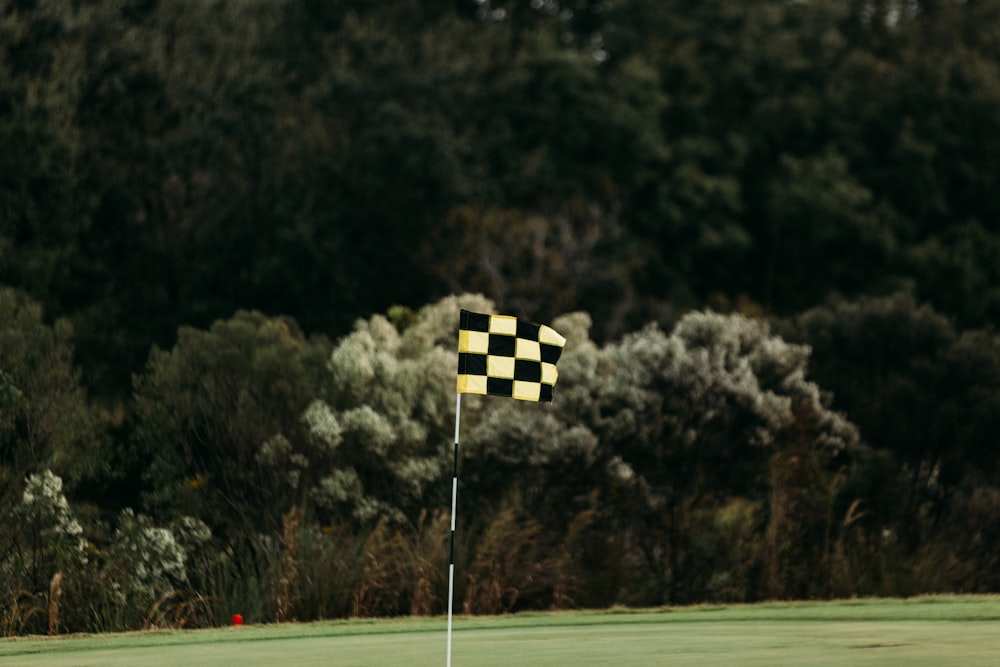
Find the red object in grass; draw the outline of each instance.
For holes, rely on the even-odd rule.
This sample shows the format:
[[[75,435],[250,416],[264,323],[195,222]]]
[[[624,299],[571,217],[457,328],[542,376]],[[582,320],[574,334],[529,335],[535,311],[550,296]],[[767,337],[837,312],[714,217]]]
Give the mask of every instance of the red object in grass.
[[[242,625],[243,621],[243,618],[241,614],[234,614],[233,617],[233,624],[234,626],[238,626]]]

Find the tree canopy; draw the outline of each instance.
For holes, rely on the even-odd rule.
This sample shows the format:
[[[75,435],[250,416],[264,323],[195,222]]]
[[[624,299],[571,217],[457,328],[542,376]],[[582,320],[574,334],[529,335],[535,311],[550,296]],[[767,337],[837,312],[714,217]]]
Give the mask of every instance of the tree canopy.
[[[529,0],[428,2],[146,2],[103,0],[67,4],[20,2],[6,6],[0,35],[0,136],[5,137],[0,281],[27,291],[54,315],[72,320],[87,384],[102,395],[122,397],[152,344],[170,345],[178,325],[205,326],[242,308],[292,316],[309,332],[346,335],[355,319],[400,304],[413,308],[451,292],[482,291],[504,308],[545,320],[573,308],[591,312],[598,340],[611,340],[654,319],[667,326],[690,307],[753,307],[788,316],[821,303],[829,294],[880,295],[903,288],[968,328],[998,321],[994,138],[1000,105],[998,49],[989,36],[1000,17],[987,3],[768,1],[738,7],[723,1],[534,2]]]

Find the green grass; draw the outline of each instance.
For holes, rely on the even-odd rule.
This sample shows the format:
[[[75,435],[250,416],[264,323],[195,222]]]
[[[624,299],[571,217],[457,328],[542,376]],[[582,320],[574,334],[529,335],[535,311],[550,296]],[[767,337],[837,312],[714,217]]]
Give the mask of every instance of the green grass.
[[[766,665],[991,666],[1000,665],[1000,596],[964,597],[943,596],[896,600],[865,600],[824,603],[794,603],[552,613],[454,619],[453,662],[454,667],[526,665],[557,667],[679,665]],[[443,617],[256,626],[195,631],[173,631],[0,640],[0,664],[8,666],[161,666],[234,665],[439,666],[445,663],[446,625]]]

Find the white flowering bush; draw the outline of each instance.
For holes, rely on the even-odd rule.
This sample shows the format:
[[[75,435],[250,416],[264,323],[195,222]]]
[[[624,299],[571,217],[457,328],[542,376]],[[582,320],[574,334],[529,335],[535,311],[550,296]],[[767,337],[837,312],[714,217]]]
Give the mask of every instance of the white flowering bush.
[[[79,580],[90,564],[90,543],[83,537],[84,529],[66,498],[62,478],[47,469],[26,477],[19,501],[14,507],[0,515],[0,621],[0,632],[43,632],[46,606],[51,615],[49,629],[59,629],[58,602],[52,608],[47,602],[53,581]],[[57,584],[56,597],[62,592]]]
[[[157,525],[150,517],[126,508],[119,513],[115,527],[106,544],[95,550],[95,561],[87,579],[71,590],[71,601],[87,615],[85,622],[92,628],[114,631],[147,627],[182,627],[196,614],[205,617],[204,609],[195,609],[188,601],[199,596],[192,594],[188,573],[189,549],[193,552],[209,541],[211,534],[204,522],[190,517],[182,517],[168,527]]]
[[[17,513],[28,522],[39,526],[43,539],[48,540],[65,541],[71,543],[78,540],[83,531],[82,527],[71,511],[67,500],[63,492],[63,480],[46,469],[39,474],[29,475]]]
[[[183,516],[171,523],[170,529],[179,545],[188,553],[201,548],[210,542],[212,536],[211,529],[201,520],[195,517]]]
[[[136,513],[127,507],[119,516],[119,524],[116,530],[110,558],[119,575],[115,583],[124,595],[130,593],[154,600],[186,580],[185,553],[170,529],[156,526],[149,517]]]
[[[50,578],[60,570],[76,569],[87,563],[87,543],[83,536],[83,528],[71,509],[64,493],[62,479],[47,469],[27,477],[20,501],[9,514],[3,531],[11,546],[4,550],[3,568],[10,581],[21,581],[24,586],[33,591],[47,589]]]

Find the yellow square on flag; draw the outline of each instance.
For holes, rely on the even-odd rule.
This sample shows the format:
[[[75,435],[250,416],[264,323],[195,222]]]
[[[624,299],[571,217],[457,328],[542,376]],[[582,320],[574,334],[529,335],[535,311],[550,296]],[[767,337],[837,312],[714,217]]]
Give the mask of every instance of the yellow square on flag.
[[[515,375],[515,359],[510,357],[500,357],[491,355],[487,357],[487,376],[490,377],[509,379],[513,380]]]
[[[516,338],[515,357],[518,359],[536,361],[541,361],[540,345],[538,341],[527,340],[520,338]]]
[[[459,351],[481,354],[485,354],[488,352],[489,334],[484,332],[468,331],[459,331]]]
[[[541,363],[541,382],[552,385],[555,384],[558,377],[558,372],[555,364],[545,363]]]
[[[496,334],[502,334],[514,336],[517,332],[517,319],[510,316],[490,316],[489,333]]]
[[[541,385],[536,382],[514,381],[512,393],[512,397],[520,400],[539,401]]]

